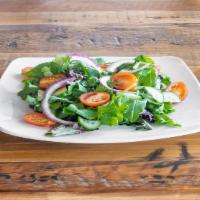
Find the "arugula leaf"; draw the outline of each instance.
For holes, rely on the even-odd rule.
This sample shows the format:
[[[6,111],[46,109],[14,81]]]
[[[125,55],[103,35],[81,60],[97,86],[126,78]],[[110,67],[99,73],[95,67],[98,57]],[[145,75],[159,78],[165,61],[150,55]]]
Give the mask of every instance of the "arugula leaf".
[[[42,78],[44,75],[42,71],[42,70],[44,67],[48,67],[49,66],[49,62],[44,63],[40,64],[33,68],[29,71],[23,73],[23,75],[29,76],[30,77],[34,77],[38,79],[38,80]]]
[[[118,106],[112,101],[107,104],[103,105],[99,107],[98,108],[98,117],[102,124],[114,126],[119,124],[119,123],[123,121],[123,114]]]
[[[159,75],[158,77],[160,80],[160,86],[161,90],[165,90],[171,83],[171,80],[169,76],[162,74],[163,75]]]
[[[131,63],[125,63],[118,67],[117,70],[118,72],[124,69],[130,70],[134,70],[133,69],[136,64],[136,63],[140,62],[147,63],[151,64],[153,68],[154,62],[151,58],[150,58],[143,55],[140,55],[138,56],[134,59],[133,58],[133,62]]]
[[[77,98],[83,93],[87,92],[87,88],[85,86],[84,87],[82,83],[83,83],[82,81],[77,81],[73,83],[69,86],[68,85],[68,89],[67,92],[68,96],[72,96],[73,98]]]
[[[90,77],[87,79],[87,86],[92,87],[97,86],[95,85],[99,84],[99,79],[96,77],[92,77],[94,76]]]
[[[24,88],[22,90],[18,92],[18,96],[19,96],[28,103],[28,105],[34,109],[34,110],[38,112],[42,112],[41,99],[37,98],[39,97],[38,95],[41,91],[37,85],[36,84],[34,79],[26,79],[22,82],[24,83]]]
[[[41,73],[42,72],[44,76],[50,76],[54,74],[52,73],[50,68],[46,66],[45,66],[41,69]]]
[[[83,108],[83,106],[78,104],[72,104],[74,103],[68,104],[64,104],[60,102],[50,103],[51,107],[51,109],[56,115],[57,116],[61,118],[71,117],[75,117],[80,116],[90,120],[97,119],[97,110],[89,108]]]
[[[49,99],[49,102],[50,104],[56,102],[69,103],[73,103],[73,101],[69,100],[70,99],[66,97],[62,97],[53,95],[53,97],[52,95]]]
[[[18,96],[20,96],[24,101],[28,95],[32,96],[36,96],[38,93],[39,88],[38,85],[35,84],[33,80],[29,79],[25,79],[23,82],[24,84],[24,88],[20,91],[18,92]]]
[[[126,103],[128,106],[124,114],[124,122],[130,124],[128,123],[132,123],[135,122],[138,118],[141,112],[143,112],[145,108],[146,104],[146,100],[138,100],[128,99],[126,102]]]
[[[144,109],[146,105],[146,101],[144,100],[133,99],[133,98],[126,96],[122,94],[118,94],[118,95],[113,96],[112,100],[108,103],[102,106],[98,107],[98,117],[102,124],[113,125],[118,125],[118,124],[123,122],[128,124],[133,123],[137,120],[141,112],[145,110]]]
[[[37,104],[37,99],[29,95],[27,95],[25,100],[29,105],[33,106]]]
[[[125,63],[121,65],[117,68],[117,72],[118,72],[124,69],[128,70],[132,70],[134,65],[135,65],[134,59],[132,63]]]
[[[146,120],[139,118],[136,123],[135,126],[136,130],[146,130],[144,131],[152,130],[152,127]]]
[[[152,112],[154,115],[154,113],[159,114],[167,114],[171,113],[175,111],[172,106],[172,104],[168,102],[160,103],[155,102],[151,101],[150,103],[148,100],[146,108]]]
[[[150,66],[150,67],[140,71],[136,73],[137,78],[138,76],[139,81],[138,85],[142,86],[146,86],[155,87],[157,78],[156,75],[156,74],[155,70],[153,66]]]
[[[170,113],[175,112],[175,110],[172,106],[172,103],[168,102],[164,102],[163,111],[163,112],[167,114]]]
[[[81,116],[87,119],[92,120],[97,118],[97,111],[89,108],[85,109],[79,109],[75,104],[71,104],[67,107],[68,109],[68,110],[73,112],[76,113],[76,114]]]
[[[164,114],[154,114],[154,119],[156,124],[161,125],[165,125],[175,127],[180,127],[181,125],[173,121],[168,115],[163,113]]]
[[[61,55],[57,55],[53,61],[58,64],[61,65],[66,65],[66,66],[70,64],[71,58],[70,56]]]
[[[91,76],[99,78],[100,76],[99,72],[95,69],[90,67],[85,66],[79,61],[71,61],[69,67],[69,73],[72,74],[76,74],[81,76],[86,79],[89,77],[91,77]]]
[[[62,55],[58,55],[58,57],[57,55],[53,61],[54,62],[58,64],[59,66],[60,64],[60,68],[63,73],[67,72],[69,70],[69,66],[71,61],[71,57],[69,56]]]
[[[33,68],[29,71],[28,72],[24,72],[23,75],[25,75],[29,77],[34,78],[38,80],[39,80],[45,76],[50,76],[48,75],[56,74],[65,73],[65,68],[59,64],[55,62],[48,62],[40,64]]]
[[[140,55],[136,57],[135,60],[137,62],[144,62],[152,64],[154,64],[154,61],[150,58],[146,56],[142,55]]]

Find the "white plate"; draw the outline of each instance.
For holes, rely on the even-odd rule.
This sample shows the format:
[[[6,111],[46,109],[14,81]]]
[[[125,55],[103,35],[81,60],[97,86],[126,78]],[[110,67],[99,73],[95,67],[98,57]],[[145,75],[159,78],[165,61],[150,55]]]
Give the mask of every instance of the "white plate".
[[[180,58],[168,56],[162,57],[154,57],[155,62],[161,65],[161,70],[168,75],[175,81],[181,81],[185,82],[189,89],[189,97],[182,103],[175,105],[176,112],[171,115],[173,119],[183,125],[180,128],[164,127],[165,126],[157,127],[150,131],[135,131],[133,127],[127,126],[107,127],[103,127],[96,131],[76,135],[59,137],[47,137],[43,134],[48,130],[45,128],[41,128],[24,123],[22,120],[23,115],[30,110],[26,104],[16,94],[22,87],[20,75],[21,69],[26,66],[34,66],[40,63],[52,60],[52,58],[36,57],[19,58],[10,63],[10,64],[1,78],[0,91],[0,127],[3,132],[19,137],[32,139],[46,141],[69,143],[113,143],[132,142],[158,139],[184,135],[194,133],[200,131],[200,89],[198,81],[187,66]],[[125,58],[117,57],[105,57],[106,60],[110,61],[114,61]]]

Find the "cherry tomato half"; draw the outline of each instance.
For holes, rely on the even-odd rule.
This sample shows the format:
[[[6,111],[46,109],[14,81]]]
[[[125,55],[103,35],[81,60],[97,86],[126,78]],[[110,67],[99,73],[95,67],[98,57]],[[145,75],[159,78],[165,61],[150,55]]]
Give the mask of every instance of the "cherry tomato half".
[[[108,64],[101,64],[99,65],[102,69],[106,69],[108,66]]]
[[[82,94],[79,98],[82,104],[83,104],[90,107],[97,107],[107,103],[110,99],[110,95],[108,93],[104,92],[90,92]]]
[[[119,72],[115,74],[111,77],[111,81],[114,83],[114,87],[117,89],[122,90],[131,90],[131,91],[135,90],[138,82],[138,78],[133,74],[129,72]]]
[[[29,66],[24,68],[21,70],[21,73],[27,72],[31,70],[32,70],[33,67]],[[28,76],[22,74],[22,78],[28,78]]]
[[[25,114],[23,118],[25,122],[33,125],[44,127],[50,127],[56,125],[56,122],[53,121],[48,118],[42,113],[36,112],[31,112],[33,113],[29,113]]]
[[[182,101],[186,98],[188,94],[188,90],[186,85],[182,82],[175,82],[173,83],[169,86],[167,90],[174,93],[178,95],[181,101]]]
[[[42,78],[39,83],[40,88],[45,89],[46,89],[53,84],[57,82],[66,78],[67,77],[63,74],[58,74],[54,75],[48,76]]]

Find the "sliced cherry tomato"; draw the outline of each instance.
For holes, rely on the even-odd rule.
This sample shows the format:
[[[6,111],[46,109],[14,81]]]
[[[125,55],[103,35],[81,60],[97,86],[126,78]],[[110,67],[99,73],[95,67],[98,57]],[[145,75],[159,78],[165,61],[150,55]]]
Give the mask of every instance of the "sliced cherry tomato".
[[[33,67],[29,66],[24,68],[21,70],[21,73],[27,72],[31,70],[32,70]],[[22,74],[22,78],[28,78],[28,76]]]
[[[106,69],[108,66],[108,64],[101,64],[99,65],[102,69]]]
[[[181,101],[182,101],[186,98],[188,94],[188,90],[186,85],[182,82],[175,82],[173,83],[169,86],[167,90],[174,93],[178,95]]]
[[[87,106],[92,107],[97,107],[106,103],[110,100],[110,95],[108,93],[104,92],[90,92],[82,94],[79,98],[81,102],[82,103]]]
[[[42,113],[36,112],[32,112],[34,113],[29,113],[25,114],[23,118],[25,122],[33,125],[44,127],[51,127],[57,124],[56,123],[56,122],[53,121],[48,118]]]
[[[116,89],[123,90],[131,90],[131,91],[135,90],[138,82],[138,78],[133,74],[129,72],[120,72],[116,73],[116,74],[112,76],[111,80],[114,84],[114,86]]]
[[[55,75],[47,76],[42,78],[39,83],[40,88],[45,89],[46,89],[50,86],[56,82],[57,82],[66,78],[67,77],[63,74],[57,74]]]

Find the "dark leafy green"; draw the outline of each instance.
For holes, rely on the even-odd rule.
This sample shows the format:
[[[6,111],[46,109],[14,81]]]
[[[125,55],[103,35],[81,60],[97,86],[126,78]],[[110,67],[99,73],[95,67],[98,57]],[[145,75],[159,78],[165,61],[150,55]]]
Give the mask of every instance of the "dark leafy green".
[[[134,123],[139,117],[140,113],[144,110],[146,103],[146,101],[144,100],[140,100],[131,98],[123,94],[120,94],[113,96],[112,99],[109,103],[102,106],[98,107],[98,117],[102,124],[113,125],[117,125],[121,123],[130,124]]]
[[[176,127],[180,127],[181,125],[175,122],[166,114],[162,113],[163,114],[154,114],[154,119],[156,124],[160,125],[164,125]]]
[[[155,87],[157,78],[156,75],[156,74],[155,70],[153,66],[150,66],[150,67],[140,71],[136,73],[137,78],[138,76],[139,81],[139,85],[142,86],[146,86]]]

